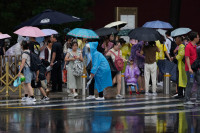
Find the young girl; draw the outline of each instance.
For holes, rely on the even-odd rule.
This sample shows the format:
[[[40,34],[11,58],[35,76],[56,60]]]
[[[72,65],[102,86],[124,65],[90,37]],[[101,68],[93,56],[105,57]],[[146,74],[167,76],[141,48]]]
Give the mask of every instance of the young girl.
[[[140,74],[139,68],[135,65],[133,60],[131,59],[129,60],[130,64],[128,65],[127,66],[125,72],[125,78],[126,82],[129,87],[130,96],[131,94],[132,96],[131,86],[134,86],[136,91],[136,94],[140,94],[137,88],[137,81],[138,77]]]

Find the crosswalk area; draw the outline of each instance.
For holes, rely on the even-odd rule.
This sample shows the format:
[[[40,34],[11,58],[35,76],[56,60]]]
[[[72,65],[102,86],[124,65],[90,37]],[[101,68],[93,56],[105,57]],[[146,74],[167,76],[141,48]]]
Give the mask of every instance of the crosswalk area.
[[[76,99],[70,99],[66,98],[58,99],[51,99],[48,101],[38,101],[33,103],[21,102],[21,100],[20,99],[16,100],[1,100],[0,103],[0,109],[40,109],[40,108],[48,110],[66,110],[70,111],[77,110],[87,111],[108,112],[121,112],[138,111],[142,111],[144,115],[145,114],[160,113],[177,113],[181,111],[183,112],[194,111],[198,111],[200,110],[200,106],[196,105],[191,106],[189,107],[184,105],[182,100],[170,98],[168,97],[162,97],[156,96],[158,97],[139,97],[141,98],[134,97],[122,99],[116,99],[101,101],[90,100]]]

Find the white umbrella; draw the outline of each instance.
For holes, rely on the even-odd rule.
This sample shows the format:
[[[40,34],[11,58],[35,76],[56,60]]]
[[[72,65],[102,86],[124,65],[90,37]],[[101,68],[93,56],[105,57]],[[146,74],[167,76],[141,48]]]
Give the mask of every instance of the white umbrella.
[[[157,29],[158,32],[165,37],[166,40],[166,34],[165,34],[167,30],[159,29]]]
[[[175,30],[171,32],[171,36],[173,37],[183,35],[188,33],[192,30],[189,28],[179,28],[175,29]]]
[[[47,36],[51,36],[53,34],[57,34],[59,33],[55,30],[51,29],[42,29],[42,32]]]
[[[111,27],[121,28],[125,26],[126,24],[127,26],[127,22],[122,21],[118,21],[110,23],[103,27],[108,28],[113,28]]]

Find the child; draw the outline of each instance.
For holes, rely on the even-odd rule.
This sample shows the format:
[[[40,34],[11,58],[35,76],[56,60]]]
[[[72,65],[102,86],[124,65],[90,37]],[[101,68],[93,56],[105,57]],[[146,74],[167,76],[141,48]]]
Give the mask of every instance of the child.
[[[138,77],[140,74],[139,68],[135,65],[133,59],[130,59],[129,62],[131,64],[127,65],[125,72],[125,80],[126,82],[129,87],[130,96],[131,94],[132,96],[131,86],[134,86],[136,91],[136,94],[140,94],[137,88],[137,81]]]
[[[39,88],[43,96],[41,99],[43,101],[48,101],[49,100],[48,96],[49,90],[47,87],[46,76],[45,77],[46,71],[46,67],[42,64],[40,67],[39,71],[37,71],[36,78],[36,82],[38,83],[39,82],[38,88]],[[44,90],[45,88],[45,92]]]

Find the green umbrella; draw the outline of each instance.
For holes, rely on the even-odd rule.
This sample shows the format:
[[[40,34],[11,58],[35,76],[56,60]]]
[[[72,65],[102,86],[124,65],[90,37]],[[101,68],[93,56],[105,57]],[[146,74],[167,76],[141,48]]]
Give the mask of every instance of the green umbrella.
[[[118,34],[118,36],[128,36],[129,32],[130,34],[131,29],[123,29],[125,30],[120,30]]]

